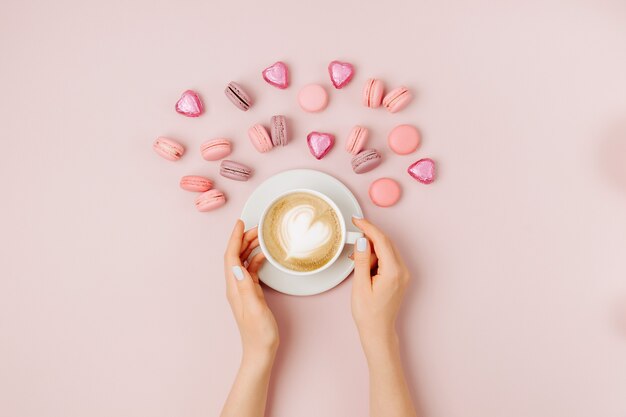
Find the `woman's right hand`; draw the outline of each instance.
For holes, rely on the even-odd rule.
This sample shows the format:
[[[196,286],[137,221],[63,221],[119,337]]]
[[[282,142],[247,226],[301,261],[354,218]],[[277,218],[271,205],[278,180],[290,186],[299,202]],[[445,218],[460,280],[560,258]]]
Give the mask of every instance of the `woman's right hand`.
[[[352,313],[364,348],[366,353],[376,345],[393,341],[397,338],[395,330],[395,322],[409,279],[409,273],[399,253],[390,240],[381,230],[365,219],[353,218],[354,225],[361,229],[366,237],[361,238],[356,242],[354,254],[355,268],[352,293]]]

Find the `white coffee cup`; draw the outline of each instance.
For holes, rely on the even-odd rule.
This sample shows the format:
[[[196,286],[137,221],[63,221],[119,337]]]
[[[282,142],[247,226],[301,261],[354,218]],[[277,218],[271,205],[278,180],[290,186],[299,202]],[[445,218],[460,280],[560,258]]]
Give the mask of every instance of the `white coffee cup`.
[[[301,276],[316,274],[328,268],[338,259],[346,244],[354,245],[358,238],[363,237],[363,233],[357,232],[347,231],[346,227],[346,223],[342,213],[334,202],[327,196],[317,191],[309,189],[293,189],[281,194],[268,203],[261,216],[258,228],[259,231],[258,236],[260,247],[266,258],[273,266],[282,271],[289,274]],[[304,193],[312,195],[323,200],[333,209],[340,224],[341,243],[338,247],[336,252],[332,258],[325,264],[317,269],[309,271],[297,271],[287,268],[274,259],[267,248],[263,238],[263,223],[268,212],[274,203],[288,195],[294,193]]]

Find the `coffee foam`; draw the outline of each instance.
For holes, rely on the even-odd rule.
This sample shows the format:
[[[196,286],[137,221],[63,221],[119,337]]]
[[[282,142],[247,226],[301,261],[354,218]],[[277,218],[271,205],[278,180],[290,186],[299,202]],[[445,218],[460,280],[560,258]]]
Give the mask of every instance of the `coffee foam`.
[[[328,203],[317,196],[306,193],[296,192],[285,196],[273,204],[268,211],[264,220],[262,233],[264,242],[272,258],[288,269],[301,272],[311,271],[322,267],[333,258],[340,246],[342,237],[341,232],[341,225],[336,213]]]

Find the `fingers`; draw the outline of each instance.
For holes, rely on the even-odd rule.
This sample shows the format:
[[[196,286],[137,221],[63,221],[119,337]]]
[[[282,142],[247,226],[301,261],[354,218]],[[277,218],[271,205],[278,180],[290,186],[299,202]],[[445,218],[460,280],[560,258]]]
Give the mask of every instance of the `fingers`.
[[[241,255],[248,249],[252,242],[253,243],[256,239],[258,242],[258,228],[259,227],[255,226],[244,233],[240,250],[240,255]]]
[[[240,255],[242,243],[244,232],[244,225],[242,220],[238,219],[234,227],[229,241],[227,245],[226,251],[224,257],[225,267],[229,267],[237,265],[241,265]]]
[[[249,245],[246,250],[243,251],[240,257],[241,260],[244,261],[248,259],[253,250],[257,248],[259,246],[259,242],[258,238],[255,238]]]
[[[361,236],[355,244],[354,259],[355,265],[355,269],[353,285],[353,290],[358,292],[371,290],[371,247],[367,238]]]
[[[247,270],[248,269],[249,273],[254,277],[255,276],[265,260],[265,255],[261,252],[257,254],[250,260]]]
[[[370,254],[370,270],[371,270],[377,265],[378,259],[375,253],[373,252],[371,253]],[[354,260],[354,251],[348,256],[350,258],[348,259]]]
[[[240,296],[243,303],[255,304],[260,302],[260,299],[256,289],[256,285],[250,273],[246,269],[239,265],[231,266],[230,276],[232,280],[236,282],[237,293]]]
[[[354,217],[352,219],[354,225],[358,227],[369,239],[373,245],[376,254],[381,264],[395,262],[395,253],[391,242],[383,232],[367,220]]]

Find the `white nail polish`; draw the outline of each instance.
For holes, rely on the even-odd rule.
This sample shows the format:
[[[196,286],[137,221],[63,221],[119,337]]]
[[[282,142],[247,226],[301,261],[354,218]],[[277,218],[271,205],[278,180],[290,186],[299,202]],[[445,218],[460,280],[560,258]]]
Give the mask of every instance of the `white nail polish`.
[[[233,266],[232,269],[233,275],[234,275],[236,279],[240,281],[244,279],[244,275],[242,270],[240,266]]]
[[[357,251],[362,252],[363,252],[366,250],[367,246],[367,239],[363,237],[362,237],[357,240]]]
[[[352,217],[356,219],[361,220],[363,219],[363,217],[358,215],[353,215]]]

